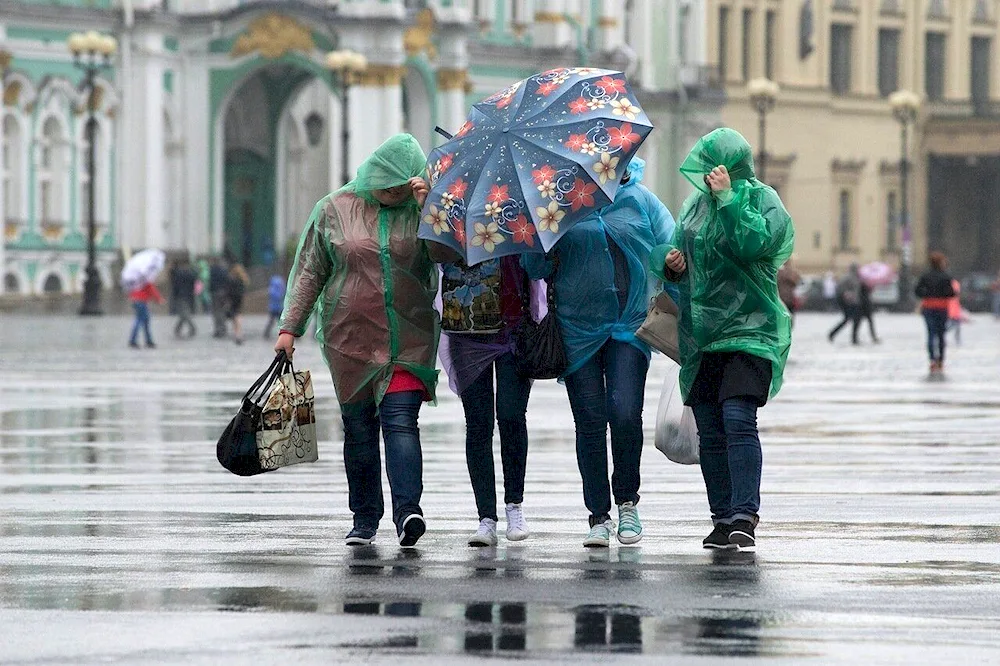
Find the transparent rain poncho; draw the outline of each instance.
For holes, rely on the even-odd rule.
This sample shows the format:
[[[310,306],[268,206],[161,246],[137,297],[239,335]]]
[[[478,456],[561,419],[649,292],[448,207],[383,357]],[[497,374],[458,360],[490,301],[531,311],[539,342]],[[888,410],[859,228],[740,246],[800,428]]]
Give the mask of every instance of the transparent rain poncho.
[[[791,317],[779,297],[776,278],[779,267],[793,254],[794,226],[776,191],[755,178],[751,146],[739,132],[723,127],[700,138],[679,170],[697,189],[684,204],[672,243],[655,248],[649,260],[652,273],[663,278],[666,254],[675,247],[684,253],[688,267],[679,284],[681,317],[679,334],[682,365],[680,379],[682,394],[686,400],[696,378],[704,352],[743,352],[772,361],[771,397],[779,391],[791,340]],[[732,181],[731,195],[714,198],[703,178],[719,164],[727,167]]]
[[[570,364],[563,377],[577,371],[610,339],[631,344],[650,358],[650,348],[634,335],[647,315],[650,297],[658,291],[661,283],[650,279],[647,269],[649,253],[656,245],[669,242],[675,222],[665,206],[641,183],[644,173],[645,161],[634,157],[627,166],[630,180],[619,188],[613,203],[593,213],[573,226],[547,255],[535,254],[522,255],[521,262],[532,279],[548,278],[555,272],[555,287],[557,314]],[[608,241],[609,236],[627,259],[629,291],[624,311],[620,312],[613,261]]]
[[[418,240],[419,209],[412,196],[398,206],[384,207],[374,197],[371,191],[405,185],[411,177],[423,175],[426,157],[416,140],[406,133],[389,138],[359,167],[356,178],[317,203],[302,235],[290,276],[280,329],[302,336],[314,307],[317,318],[316,338],[320,341],[342,407],[359,406],[372,400],[380,404],[397,366],[415,375],[424,385],[429,396],[433,398],[437,380],[435,358],[439,332],[439,316],[434,307],[438,272],[422,240]]]

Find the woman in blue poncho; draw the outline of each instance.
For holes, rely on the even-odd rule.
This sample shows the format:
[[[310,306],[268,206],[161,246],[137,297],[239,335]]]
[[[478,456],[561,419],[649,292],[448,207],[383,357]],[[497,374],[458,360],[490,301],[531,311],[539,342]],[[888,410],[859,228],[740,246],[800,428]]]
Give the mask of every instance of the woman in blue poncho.
[[[643,395],[650,358],[650,348],[634,335],[647,314],[649,298],[658,286],[650,282],[646,269],[652,248],[671,239],[675,222],[666,207],[641,183],[645,162],[633,157],[614,202],[575,225],[547,255],[525,255],[521,261],[532,279],[551,278],[555,291],[556,307],[570,364],[564,376],[576,426],[577,459],[583,481],[584,502],[590,513],[590,528],[584,546],[607,547],[615,527],[610,515],[612,491],[619,511],[617,538],[623,544],[637,543],[643,534],[636,506],[639,499]],[[609,487],[607,456],[607,428],[610,423],[614,469]]]

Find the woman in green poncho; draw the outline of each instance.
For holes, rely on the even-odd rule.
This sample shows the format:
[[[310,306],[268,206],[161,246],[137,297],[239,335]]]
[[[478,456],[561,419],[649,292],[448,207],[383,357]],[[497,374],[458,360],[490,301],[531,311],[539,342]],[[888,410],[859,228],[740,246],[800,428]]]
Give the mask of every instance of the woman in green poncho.
[[[775,190],[755,179],[751,148],[742,134],[724,127],[701,138],[682,165],[681,172],[699,189],[685,202],[673,242],[654,249],[649,262],[654,275],[680,284],[680,318],[681,390],[686,404],[692,407],[699,431],[701,467],[715,528],[703,542],[704,547],[754,550],[760,500],[761,452],[755,412],[779,391],[790,344],[791,319],[777,292],[777,271],[793,252],[794,234],[792,221]]]
[[[388,139],[359,167],[357,178],[317,203],[302,235],[288,286],[276,349],[293,352],[294,338],[303,335],[314,307],[318,318],[317,333],[340,402],[345,434],[344,455],[354,527],[345,539],[348,546],[372,543],[383,513],[379,440],[380,428],[386,449],[386,469],[392,494],[393,516],[400,545],[412,547],[426,529],[419,503],[422,490],[422,462],[417,418],[421,403],[433,399],[438,376],[435,364],[440,319],[434,307],[438,273],[425,242],[417,238],[419,212],[428,189],[424,180],[425,156],[416,140],[406,133]]]

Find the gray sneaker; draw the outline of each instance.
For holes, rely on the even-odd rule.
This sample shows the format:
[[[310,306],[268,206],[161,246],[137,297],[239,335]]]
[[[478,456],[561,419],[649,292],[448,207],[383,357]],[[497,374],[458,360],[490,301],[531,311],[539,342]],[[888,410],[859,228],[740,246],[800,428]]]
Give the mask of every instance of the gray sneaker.
[[[610,544],[611,535],[615,530],[615,525],[610,518],[591,527],[589,532],[583,543],[584,547],[604,548],[608,548]]]

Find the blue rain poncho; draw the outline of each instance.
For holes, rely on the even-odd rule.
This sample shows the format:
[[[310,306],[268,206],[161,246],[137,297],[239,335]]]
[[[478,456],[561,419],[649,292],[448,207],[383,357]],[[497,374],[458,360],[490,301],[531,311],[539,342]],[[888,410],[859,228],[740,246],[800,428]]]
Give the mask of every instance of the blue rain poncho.
[[[700,139],[679,170],[697,189],[684,204],[673,241],[654,250],[649,261],[652,273],[665,279],[665,257],[674,247],[684,254],[688,268],[680,277],[680,310],[679,335],[681,363],[680,381],[682,395],[686,401],[697,376],[705,352],[742,352],[771,361],[772,375],[769,394],[772,398],[780,389],[791,340],[791,318],[778,293],[777,270],[791,256],[794,244],[793,222],[774,189],[755,178],[751,146],[736,130],[721,127]],[[719,197],[713,195],[703,178],[719,164],[728,168],[733,188]]]
[[[629,181],[620,187],[613,203],[585,218],[564,235],[547,255],[531,254],[522,256],[522,264],[532,279],[548,278],[555,272],[556,307],[569,362],[564,377],[578,370],[610,339],[631,344],[650,357],[650,348],[634,335],[647,315],[650,297],[660,288],[660,281],[651,280],[647,268],[651,249],[673,237],[674,221],[668,209],[641,183],[644,173],[645,161],[634,157],[628,165]],[[629,290],[624,310],[621,315],[615,281],[614,263],[608,241],[609,236],[627,259]]]

